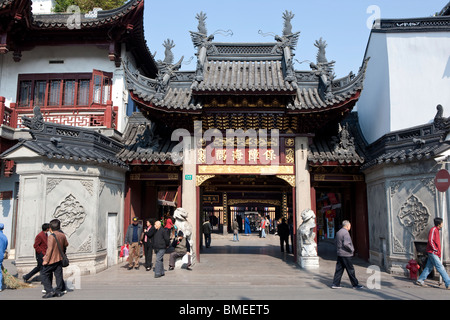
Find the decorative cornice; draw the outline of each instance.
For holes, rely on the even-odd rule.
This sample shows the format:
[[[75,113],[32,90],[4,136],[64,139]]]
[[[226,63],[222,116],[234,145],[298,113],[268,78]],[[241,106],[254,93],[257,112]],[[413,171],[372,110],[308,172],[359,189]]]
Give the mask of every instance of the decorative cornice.
[[[450,31],[450,16],[437,16],[433,17],[418,18],[402,19],[386,19],[376,20],[372,29],[372,32],[379,32],[383,33],[394,32],[427,32],[446,31]]]

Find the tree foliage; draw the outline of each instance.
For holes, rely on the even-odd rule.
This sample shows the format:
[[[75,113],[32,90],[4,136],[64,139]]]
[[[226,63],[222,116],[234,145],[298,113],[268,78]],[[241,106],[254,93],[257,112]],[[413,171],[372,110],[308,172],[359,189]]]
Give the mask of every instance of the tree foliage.
[[[68,7],[72,5],[77,5],[82,13],[87,13],[95,8],[101,8],[104,10],[108,10],[116,8],[122,6],[127,0],[55,0],[55,4],[54,9],[55,12],[66,12]]]

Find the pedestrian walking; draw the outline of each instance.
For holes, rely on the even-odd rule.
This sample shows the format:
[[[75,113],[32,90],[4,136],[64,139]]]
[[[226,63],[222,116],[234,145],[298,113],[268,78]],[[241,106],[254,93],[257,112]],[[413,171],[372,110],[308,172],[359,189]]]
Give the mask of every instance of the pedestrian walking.
[[[134,267],[135,269],[139,269],[140,247],[140,243],[141,235],[143,231],[143,227],[139,222],[137,217],[134,217],[131,224],[128,226],[125,238],[125,244],[129,245],[128,269],[129,271]]]
[[[169,270],[174,270],[176,258],[183,258],[187,253],[188,257],[188,261],[186,269],[191,270],[190,268],[191,264],[190,246],[189,242],[184,236],[183,232],[180,229],[176,238],[175,237],[171,245],[173,248],[174,246],[174,252],[171,253],[169,259]]]
[[[206,248],[209,248],[211,244],[211,236],[212,228],[208,218],[206,218],[206,219],[202,226],[202,233],[204,234],[205,244]]]
[[[2,223],[0,223],[0,293],[3,289],[3,280],[2,269],[3,261],[8,245],[8,241],[7,237],[3,234],[4,224]]]
[[[265,227],[266,221],[264,217],[261,217],[260,224],[260,236],[261,238],[265,238],[266,236],[265,231]]]
[[[247,237],[250,233],[251,235],[251,230],[249,218],[246,215],[244,225],[245,225],[244,228],[244,233]]]
[[[337,289],[341,288],[340,283],[345,268],[349,277],[352,285],[354,289],[360,289],[364,287],[359,284],[355,274],[355,270],[353,264],[351,260],[354,253],[354,248],[349,232],[351,228],[351,223],[347,220],[342,221],[342,227],[336,234],[337,261],[336,266],[332,287],[333,289]]]
[[[421,286],[424,286],[424,281],[428,276],[434,267],[439,272],[444,282],[447,289],[450,289],[450,279],[447,273],[440,260],[441,254],[441,245],[439,232],[443,227],[443,218],[434,218],[434,227],[430,229],[428,236],[427,248],[426,249],[428,257],[426,265],[423,270],[416,283]]]
[[[159,220],[155,222],[154,226],[156,230],[153,239],[153,245],[156,255],[156,259],[154,271],[154,278],[158,278],[165,275],[164,271],[163,258],[167,248],[168,248],[170,242],[170,238],[167,230],[161,226],[161,222]]]
[[[174,226],[173,219],[168,212],[165,217],[164,227],[169,233],[170,238],[173,238],[174,234]]]
[[[282,218],[281,223],[280,222],[277,226],[277,231],[278,235],[280,238],[280,244],[281,252],[284,252],[284,248],[286,248],[286,252],[289,253],[290,253],[289,244],[289,227],[287,223],[285,218]]]
[[[156,230],[153,225],[153,224],[152,220],[148,219],[146,221],[146,226],[144,230],[143,231],[141,239],[143,244],[143,251],[145,259],[145,265],[146,271],[150,271],[153,265],[152,263],[153,249],[153,237]]]
[[[46,293],[43,298],[59,297],[63,295],[65,290],[65,286],[63,277],[62,256],[60,251],[60,247],[64,253],[69,244],[65,235],[60,229],[60,221],[57,219],[52,219],[49,224],[49,229],[50,235],[48,236],[46,253],[43,258],[42,281]],[[52,276],[55,275],[56,287],[54,290],[52,284]]]
[[[35,250],[35,257],[37,262],[37,266],[31,270],[28,274],[22,276],[25,283],[29,283],[29,280],[37,273],[42,271],[43,262],[43,258],[46,253],[47,247],[47,242],[49,227],[49,223],[44,223],[42,226],[42,231],[37,234],[35,238],[34,244],[33,246]],[[41,281],[42,284],[42,278]]]
[[[239,225],[237,219],[237,217],[233,222],[232,226],[233,232],[233,241],[237,241],[238,243],[239,239]]]

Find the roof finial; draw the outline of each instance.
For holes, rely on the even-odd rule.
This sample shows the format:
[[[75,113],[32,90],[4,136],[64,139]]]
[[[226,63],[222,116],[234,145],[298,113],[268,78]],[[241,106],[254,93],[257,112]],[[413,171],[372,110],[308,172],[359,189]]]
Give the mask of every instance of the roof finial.
[[[168,39],[164,41],[163,45],[165,48],[165,58],[163,62],[168,64],[172,64],[173,62],[174,57],[172,52],[171,49],[175,47],[174,41],[169,39]]]
[[[207,31],[205,21],[207,17],[206,14],[201,11],[201,12],[196,15],[196,19],[198,20],[198,31],[200,34],[207,35]]]
[[[325,47],[326,49],[327,45],[326,41],[322,40],[322,36],[320,39],[315,41],[314,46],[318,48],[319,49],[317,55],[317,60],[316,60],[318,64],[321,63],[327,63],[328,61],[327,62]]]
[[[292,26],[290,21],[294,18],[294,14],[290,11],[286,10],[283,14],[284,23],[283,34],[285,36],[292,34]]]

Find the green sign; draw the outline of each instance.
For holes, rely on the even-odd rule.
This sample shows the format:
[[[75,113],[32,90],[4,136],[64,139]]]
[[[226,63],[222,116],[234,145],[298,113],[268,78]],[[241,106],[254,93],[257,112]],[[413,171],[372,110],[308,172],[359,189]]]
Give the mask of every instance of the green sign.
[[[185,180],[192,180],[192,175],[185,175]]]

